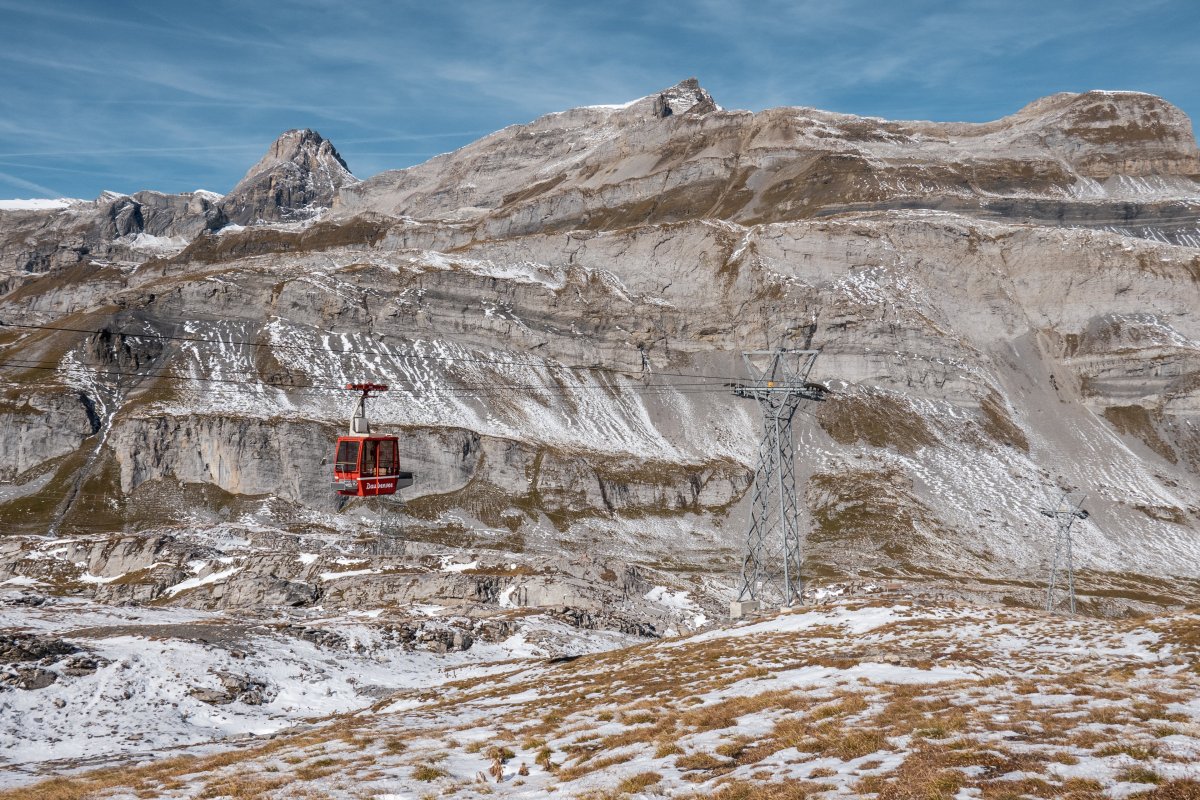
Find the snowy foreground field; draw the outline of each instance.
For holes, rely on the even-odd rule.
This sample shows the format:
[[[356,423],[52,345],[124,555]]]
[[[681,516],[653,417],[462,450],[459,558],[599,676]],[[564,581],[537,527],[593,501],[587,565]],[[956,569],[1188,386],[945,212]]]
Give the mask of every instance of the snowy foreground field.
[[[239,798],[610,797],[783,798],[822,797],[936,798],[1105,797],[1200,798],[1200,617],[1192,614],[1122,621],[1053,617],[1029,610],[877,599],[849,600],[605,652],[545,659],[511,641],[491,646],[496,663],[465,665],[428,652],[338,664],[320,649],[243,655],[286,687],[314,684],[288,680],[289,671],[322,670],[324,690],[262,703],[282,716],[329,715],[283,733],[182,750],[168,749],[170,712],[154,713],[154,703],[171,708],[165,681],[155,682],[156,665],[182,662],[115,635],[104,640],[107,664],[61,700],[71,719],[55,721],[47,709],[22,706],[20,700],[55,688],[3,694],[4,749],[10,766],[55,746],[79,755],[104,751],[105,742],[85,742],[88,734],[108,735],[99,707],[138,714],[145,738],[162,740],[162,746],[90,772],[66,761],[42,765],[42,778],[27,770],[9,770],[0,798],[234,797]],[[273,728],[268,718],[233,712],[231,704],[206,710],[243,734]],[[362,681],[389,688],[370,707],[344,712],[348,686]],[[124,673],[139,676],[124,687],[129,712],[108,691]]]

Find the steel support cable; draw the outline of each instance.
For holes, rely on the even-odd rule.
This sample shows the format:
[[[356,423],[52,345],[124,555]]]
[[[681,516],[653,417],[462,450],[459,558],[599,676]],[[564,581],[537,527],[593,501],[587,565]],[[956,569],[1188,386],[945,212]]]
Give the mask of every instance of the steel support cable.
[[[725,384],[681,383],[613,385],[576,384],[495,384],[486,388],[442,390],[447,395],[464,398],[481,398],[501,395],[505,392],[518,391],[536,391],[564,395],[582,391],[628,392],[653,395],[671,393],[690,394],[723,393],[729,390]],[[320,385],[298,386],[284,382],[263,381],[249,376],[242,378],[221,378],[158,372],[122,372],[106,370],[92,372],[96,377],[154,379],[230,384],[244,391],[255,391],[256,386],[280,389],[286,393],[315,396],[324,392],[346,393],[345,385]],[[64,365],[30,360],[10,359],[0,363],[0,369],[31,370],[66,372],[69,368]],[[405,387],[409,390],[418,390],[423,387],[417,386]]]
[[[336,349],[321,346],[309,347],[301,345],[203,337],[179,336],[156,333],[136,333],[106,329],[91,329],[44,325],[33,325],[0,321],[0,328],[38,330],[96,335],[104,333],[115,336],[185,342],[243,346],[276,350],[291,350],[307,353],[317,350],[344,355],[370,355],[406,358],[416,360],[456,363],[474,363],[492,366],[520,366],[544,369],[557,367],[549,362],[503,360],[457,356],[424,355],[420,354],[403,355],[383,350]],[[740,381],[744,378],[680,372],[655,372],[650,375],[732,381]],[[572,367],[562,364],[560,368],[624,373],[629,375],[631,370],[605,365],[579,366]],[[341,333],[323,333],[319,335],[334,336],[353,335]],[[169,320],[177,325],[183,321]]]

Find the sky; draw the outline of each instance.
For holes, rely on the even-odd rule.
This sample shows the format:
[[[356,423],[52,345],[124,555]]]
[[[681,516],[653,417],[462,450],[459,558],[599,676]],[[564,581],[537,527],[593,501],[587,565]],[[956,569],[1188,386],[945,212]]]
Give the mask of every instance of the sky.
[[[468,1],[464,0],[274,0],[270,2],[136,0],[0,0],[0,198],[95,197],[102,191],[228,191],[284,129],[311,127],[332,141],[358,177],[410,166],[508,125],[574,106],[626,102],[695,76],[725,108],[754,110],[789,104],[898,119],[981,121],[1008,115],[1038,97],[1061,91],[1128,89],[1159,94],[1195,118],[1200,112],[1200,3],[1193,0],[747,0]]]

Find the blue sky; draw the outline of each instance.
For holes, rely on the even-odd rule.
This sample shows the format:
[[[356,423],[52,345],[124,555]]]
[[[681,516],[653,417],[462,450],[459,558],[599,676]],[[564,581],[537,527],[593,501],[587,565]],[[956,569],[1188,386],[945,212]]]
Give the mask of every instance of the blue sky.
[[[101,190],[228,191],[282,130],[310,126],[332,140],[359,178],[420,162],[505,126],[571,106],[629,101],[694,75],[727,108],[761,109],[779,105],[800,105],[893,118],[978,121],[1000,117],[1045,94],[1094,88],[1139,90],[1159,94],[1195,117],[1200,111],[1200,3],[1192,0],[961,0],[838,0],[657,2],[516,0],[510,2],[301,0],[250,3],[227,0],[69,2],[0,0],[0,197],[96,196]]]

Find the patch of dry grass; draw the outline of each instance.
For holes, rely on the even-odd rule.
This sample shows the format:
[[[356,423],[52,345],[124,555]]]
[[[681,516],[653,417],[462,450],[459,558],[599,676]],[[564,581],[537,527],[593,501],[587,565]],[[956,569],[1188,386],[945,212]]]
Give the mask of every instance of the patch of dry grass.
[[[1162,779],[1157,772],[1142,765],[1134,765],[1122,770],[1117,776],[1118,780],[1133,783],[1157,784],[1161,783]]]
[[[1153,790],[1145,794],[1137,795],[1140,800],[1200,800],[1200,781],[1192,779],[1178,779],[1161,783]]]
[[[687,800],[804,800],[814,793],[829,789],[829,786],[807,781],[797,781],[761,783],[738,780],[726,783],[715,791],[691,795]]]
[[[1094,751],[1094,755],[1101,757],[1114,756],[1125,756],[1140,761],[1146,761],[1155,758],[1159,755],[1158,745],[1151,742],[1143,743],[1127,741],[1111,743]]]
[[[205,757],[186,756],[164,759],[144,765],[108,768],[69,778],[53,778],[23,787],[0,791],[0,800],[84,800],[113,789],[124,788],[135,793],[153,791],[169,785],[179,786],[181,777],[191,775],[208,775],[228,766],[252,763],[256,760],[288,748],[298,748],[336,738],[351,722],[340,721],[336,724],[290,736],[281,736],[263,744],[248,748],[231,750]]]
[[[697,752],[691,754],[679,756],[675,762],[676,768],[687,771],[694,770],[714,770],[731,767],[734,763],[730,758],[720,758],[710,753]]]
[[[557,774],[561,782],[569,782],[591,773],[602,770],[614,765],[628,762],[635,757],[635,752],[617,754],[593,760],[585,760],[569,767],[560,767]]]
[[[289,777],[280,777],[266,778],[259,776],[233,776],[208,783],[198,796],[202,798],[233,798],[237,800],[256,800],[275,790],[287,785],[294,780]]]
[[[412,776],[416,781],[428,782],[436,780],[443,777],[447,777],[449,774],[446,770],[430,765],[419,765],[412,770]]]
[[[348,762],[330,757],[322,757],[304,764],[295,770],[294,774],[296,778],[305,781],[316,780],[333,774],[345,768]]]
[[[626,778],[619,783],[617,787],[617,792],[632,794],[643,790],[658,783],[662,780],[662,776],[658,773],[650,771],[646,771]]]
[[[805,708],[812,702],[799,692],[791,690],[773,690],[754,695],[730,697],[715,703],[699,707],[686,712],[680,718],[680,724],[696,731],[714,730],[734,727],[739,717],[751,714],[758,714],[769,709],[796,711]]]

